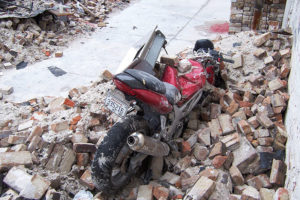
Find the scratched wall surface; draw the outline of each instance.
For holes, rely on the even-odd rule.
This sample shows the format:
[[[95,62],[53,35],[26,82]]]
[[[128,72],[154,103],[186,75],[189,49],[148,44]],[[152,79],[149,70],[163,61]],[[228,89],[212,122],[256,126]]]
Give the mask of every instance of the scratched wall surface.
[[[285,185],[290,192],[290,199],[300,199],[300,135],[300,82],[299,84],[300,78],[300,0],[288,0],[291,6],[289,10],[286,10],[286,13],[289,19],[287,24],[293,29],[293,45],[292,58],[291,63],[292,67],[289,79],[289,90],[290,98],[286,118],[285,120],[288,133],[289,136],[287,144],[286,161],[288,168],[287,177]]]

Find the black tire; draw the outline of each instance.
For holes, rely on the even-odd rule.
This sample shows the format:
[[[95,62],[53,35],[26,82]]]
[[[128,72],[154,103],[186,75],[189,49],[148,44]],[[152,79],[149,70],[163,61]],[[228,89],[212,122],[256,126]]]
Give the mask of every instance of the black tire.
[[[121,150],[127,143],[127,137],[132,133],[137,131],[148,132],[148,126],[146,122],[142,117],[136,116],[132,116],[127,118],[120,122],[118,122],[110,129],[100,145],[97,150],[91,167],[92,171],[92,178],[96,188],[103,192],[105,194],[112,194],[117,191],[121,191],[119,190],[128,183],[130,179],[133,174],[129,174],[123,177],[116,184],[112,179],[113,167],[115,166],[115,162]]]

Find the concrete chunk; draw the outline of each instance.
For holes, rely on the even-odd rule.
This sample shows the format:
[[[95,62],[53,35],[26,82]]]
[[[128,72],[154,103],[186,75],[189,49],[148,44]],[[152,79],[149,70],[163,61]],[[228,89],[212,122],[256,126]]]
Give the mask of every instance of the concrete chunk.
[[[238,55],[233,58],[234,62],[233,67],[235,69],[242,67],[243,67],[243,55],[239,54],[241,55]]]

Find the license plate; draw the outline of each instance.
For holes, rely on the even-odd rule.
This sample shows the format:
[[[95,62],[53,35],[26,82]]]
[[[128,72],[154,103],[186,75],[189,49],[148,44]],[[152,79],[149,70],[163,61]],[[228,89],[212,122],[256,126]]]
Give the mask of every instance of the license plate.
[[[126,116],[127,112],[128,108],[129,110],[129,105],[122,101],[120,97],[118,97],[111,92],[109,92],[106,98],[105,102],[105,106],[110,110],[122,118]]]

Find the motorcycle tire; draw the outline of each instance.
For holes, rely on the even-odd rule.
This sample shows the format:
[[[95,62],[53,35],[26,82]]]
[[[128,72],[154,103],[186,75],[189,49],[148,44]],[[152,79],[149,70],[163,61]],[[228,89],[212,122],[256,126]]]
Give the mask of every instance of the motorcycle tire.
[[[146,122],[142,117],[138,116],[132,116],[127,118],[122,121],[115,124],[113,126],[108,132],[99,146],[95,154],[94,159],[91,166],[93,183],[94,183],[95,187],[101,191],[105,194],[113,194],[118,191],[130,181],[130,178],[135,174],[125,174],[120,177],[113,177],[113,169],[115,165],[116,160],[121,150],[127,143],[127,137],[131,134],[135,132],[140,131],[146,133],[148,132],[148,126]]]

